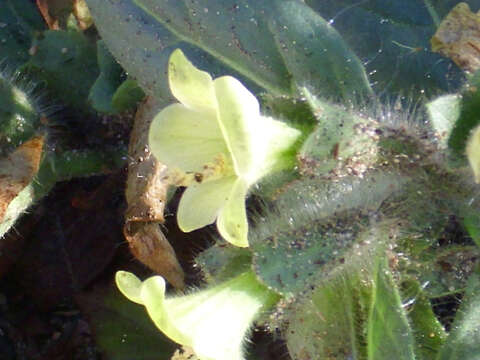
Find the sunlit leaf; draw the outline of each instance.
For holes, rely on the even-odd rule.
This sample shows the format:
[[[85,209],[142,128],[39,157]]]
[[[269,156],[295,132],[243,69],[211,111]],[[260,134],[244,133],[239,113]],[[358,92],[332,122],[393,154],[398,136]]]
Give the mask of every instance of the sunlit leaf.
[[[458,311],[448,338],[444,346],[438,355],[437,360],[455,360],[459,359],[466,360],[477,360],[480,353],[480,277],[478,273],[473,273],[469,279],[467,289],[461,306]]]

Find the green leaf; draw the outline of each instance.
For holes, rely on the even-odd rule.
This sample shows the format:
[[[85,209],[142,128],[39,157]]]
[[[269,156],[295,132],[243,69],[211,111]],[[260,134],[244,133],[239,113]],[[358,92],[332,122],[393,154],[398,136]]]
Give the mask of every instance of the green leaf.
[[[213,246],[212,246],[198,255],[195,259],[196,264],[201,268],[203,276],[207,282],[207,283],[212,284],[225,281],[240,273],[248,270],[251,266],[251,259],[252,255],[248,248],[240,248],[229,244],[222,240],[220,240]]]
[[[140,88],[135,80],[129,78],[124,81],[116,90],[112,98],[112,105],[116,112],[122,112],[135,107],[145,96],[145,94],[141,88]]]
[[[6,0],[0,1],[0,47],[1,61],[5,60],[9,66],[16,68],[30,58],[29,51],[35,33],[44,30],[45,25],[36,6],[33,2],[28,1]]]
[[[464,216],[463,220],[463,224],[468,233],[475,243],[476,245],[480,247],[480,213],[479,215],[477,211],[470,211]]]
[[[376,92],[396,95],[400,93],[424,96],[422,95],[438,94],[438,90],[449,91],[460,85],[463,76],[461,71],[448,59],[430,50],[430,39],[436,31],[435,19],[443,18],[453,6],[457,4],[458,0],[388,0],[305,0],[309,5],[331,23],[360,58],[364,61],[372,83]],[[478,9],[480,5],[478,0],[465,1],[474,9]]]
[[[174,48],[180,47],[197,66],[214,74],[238,74],[275,94],[293,94],[297,85],[309,85],[314,93],[326,93],[330,96],[351,98],[355,93],[365,95],[371,92],[363,67],[354,53],[350,51],[341,38],[320,16],[300,1],[273,2],[267,6],[257,1],[249,1],[241,5],[232,0],[224,1],[217,0],[209,2],[208,6],[194,2],[157,2],[150,0],[131,0],[113,3],[100,0],[87,0],[100,33],[112,52],[128,72],[137,78],[144,89],[151,94],[167,98],[168,92],[165,88],[165,71],[168,57]],[[287,21],[291,32],[278,33],[283,21]],[[328,60],[320,57],[328,52]],[[284,45],[291,48],[290,52],[285,51]]]
[[[329,359],[334,360],[357,359],[373,360],[398,359],[412,360],[416,359],[414,352],[414,338],[394,280],[386,264],[386,259],[380,253],[372,252],[363,254],[363,258],[351,263],[340,269],[331,277],[320,282],[313,291],[287,311],[287,319],[288,327],[285,333],[289,350],[294,359]]]
[[[122,75],[123,71],[119,64],[115,60],[110,53],[101,39],[97,43],[97,58],[100,74],[90,90],[88,98],[94,109],[103,113],[115,113],[117,112],[112,103],[114,94],[122,82]]]
[[[369,243],[371,235],[367,230],[368,226],[375,230],[375,243],[378,247],[388,236],[385,229],[375,227],[364,214],[354,212],[368,203],[367,207],[374,208],[390,197],[404,185],[406,179],[395,173],[379,173],[369,175],[362,179],[355,177],[344,177],[341,182],[323,181],[313,178],[294,181],[283,189],[284,194],[278,194],[274,205],[277,210],[268,212],[265,217],[249,234],[250,247],[253,252],[253,266],[259,278],[272,289],[284,295],[297,294],[316,284],[319,276],[325,277],[343,262],[347,263],[357,256],[362,246]]]
[[[332,360],[359,359],[367,359],[365,321],[368,316],[369,300],[372,289],[372,280],[364,269],[360,270],[354,267],[353,271],[342,271],[334,278],[325,283],[321,284],[286,313],[288,327],[285,332],[288,349],[293,359],[327,359]]]
[[[168,31],[164,26],[157,22],[131,1],[113,2],[99,0],[87,0],[89,8],[103,39],[111,52],[126,71],[137,80],[142,89],[149,95],[155,95],[159,100],[168,101],[172,99],[168,85],[166,71],[170,54],[175,48],[180,47],[190,59],[195,58],[197,66],[211,64],[213,59],[202,51],[179,41],[177,37]]]
[[[449,336],[445,344],[436,360],[455,360],[459,359],[466,360],[477,360],[480,353],[480,274],[474,273],[470,277],[465,295],[462,301],[462,305],[458,311]]]
[[[342,158],[346,162],[353,157],[360,159],[366,164],[371,164],[376,161],[375,157],[371,155],[377,145],[376,140],[365,132],[361,133],[356,130],[359,126],[369,126],[370,119],[360,116],[349,111],[350,109],[335,105],[320,98],[315,97],[307,90],[303,88],[303,93],[318,121],[315,129],[311,131],[308,137],[304,142],[298,154],[303,159],[299,166],[302,171],[305,166],[310,173],[325,174],[329,172],[339,164],[338,158]]]
[[[416,354],[421,355],[421,359],[428,360],[433,360],[446,339],[447,335],[443,327],[434,314],[430,301],[418,282],[414,280],[407,280],[402,283],[402,295],[405,305],[408,305],[407,315],[415,338],[416,346]]]
[[[414,337],[401,301],[400,295],[393,278],[392,274],[388,269],[386,262],[378,265],[375,274],[368,323],[368,360],[384,360],[388,358],[403,360],[412,360],[416,359],[414,352]]]
[[[24,81],[20,81],[13,75],[10,76],[4,72],[0,72],[0,155],[3,156],[11,152],[21,144],[36,135],[36,134],[42,126],[40,120],[42,115],[40,111],[37,99],[35,97],[35,91],[32,91],[31,86]]]
[[[127,155],[127,149],[123,146],[112,147],[106,146],[103,148],[92,148],[77,150],[64,150],[63,152],[56,154],[55,153],[49,154],[45,161],[49,168],[41,168],[39,172],[39,182],[41,183],[43,179],[54,177],[56,181],[65,181],[77,177],[85,177],[112,172],[124,166]]]
[[[97,64],[96,47],[95,43],[91,41],[82,33],[70,31],[53,31],[49,30],[44,33],[42,38],[38,40],[36,53],[32,56],[30,60],[22,69],[27,72],[35,78],[45,82],[49,91],[60,99],[66,104],[73,107],[82,112],[86,112],[88,108],[87,101],[89,91],[99,74],[99,70]]]
[[[473,75],[469,82],[470,86],[464,94],[462,95],[460,115],[453,128],[448,142],[449,148],[453,150],[454,153],[461,157],[464,157],[466,144],[469,136],[472,129],[480,123],[480,119],[478,117],[480,110],[480,90],[478,90],[480,85],[480,70]]]
[[[460,292],[465,288],[467,280],[472,270],[473,265],[480,254],[478,247],[472,245],[468,246],[464,245],[452,244],[454,245],[437,247],[433,246],[424,250],[417,256],[411,253],[407,247],[405,251],[408,257],[407,267],[402,272],[416,277],[420,283],[427,283],[430,285],[424,289],[425,294],[431,298],[436,298],[449,295]]]
[[[307,6],[300,6],[297,1],[274,1],[270,10],[271,14],[269,26],[276,44],[296,87],[305,86],[311,89],[318,96],[330,96],[339,94],[345,99],[354,99],[356,94],[365,96],[371,93],[366,74],[363,70],[363,64],[343,40],[339,33],[332,27],[317,13]]]
[[[312,104],[305,99],[298,99],[293,97],[281,96],[274,96],[268,93],[260,94],[259,100],[261,104],[262,111],[267,115],[271,116],[276,119],[284,120],[288,124],[293,127],[301,130],[304,138],[305,138],[310,134],[317,124],[318,120],[313,113]]]

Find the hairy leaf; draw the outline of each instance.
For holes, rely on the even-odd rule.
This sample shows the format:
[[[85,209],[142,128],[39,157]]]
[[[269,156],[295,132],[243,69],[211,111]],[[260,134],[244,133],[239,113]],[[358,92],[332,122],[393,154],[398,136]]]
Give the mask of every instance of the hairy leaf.
[[[480,277],[477,272],[470,277],[464,299],[455,319],[451,332],[444,345],[436,360],[452,360],[456,359],[469,360],[477,359],[480,352]]]

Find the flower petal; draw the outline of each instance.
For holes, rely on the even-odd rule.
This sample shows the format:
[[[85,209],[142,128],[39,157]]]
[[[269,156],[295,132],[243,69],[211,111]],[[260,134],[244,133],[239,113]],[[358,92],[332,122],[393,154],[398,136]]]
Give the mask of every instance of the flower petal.
[[[174,104],[167,107],[157,114],[152,123],[149,132],[149,143],[152,152],[159,161],[172,168],[179,168],[186,172],[195,172],[200,171],[205,164],[212,162],[222,154],[228,154],[228,150],[225,143],[221,132],[214,115],[209,112],[201,112],[190,109],[180,104]]]
[[[165,283],[161,277],[157,276],[144,280],[140,294],[150,316],[158,328],[174,341],[192,347],[199,358],[206,360],[239,360],[244,359],[242,350],[244,339],[248,330],[256,316],[262,309],[273,306],[279,297],[260,283],[253,272],[249,271],[235,277],[228,281],[207,289],[188,295],[165,299]]]
[[[143,305],[145,306],[149,315],[157,327],[171,339],[178,343],[190,346],[192,345],[191,338],[186,334],[179,331],[170,317],[171,311],[166,303],[165,295],[166,285],[165,280],[160,276],[154,276],[147,279],[142,283],[141,292],[141,297]]]
[[[252,142],[261,141],[264,134],[257,130],[257,122],[260,117],[258,100],[236,79],[229,76],[225,76],[219,78],[214,81],[215,92],[217,97],[218,109],[218,120],[226,142],[232,156],[235,169],[237,175],[247,174],[256,155],[252,151]]]
[[[179,226],[182,231],[187,232],[203,227],[214,222],[221,209],[223,208],[229,197],[232,188],[237,178],[233,176],[217,179],[203,183],[190,185],[184,192],[180,201],[177,213],[177,221]]]
[[[285,153],[291,148],[301,135],[300,131],[290,127],[286,124],[280,121],[267,117],[262,117],[258,124],[258,132],[264,135],[262,141],[258,141],[252,144],[252,152],[257,155],[254,160],[250,172],[247,176],[250,183],[254,183],[267,173],[277,168],[282,168],[284,164],[282,164],[282,157],[285,157]],[[292,162],[296,156],[286,156],[288,165],[293,165]]]
[[[169,60],[168,71],[169,84],[172,94],[183,104],[191,109],[215,111],[217,105],[213,83],[211,76],[207,73],[198,69],[188,60],[180,49],[176,49],[172,53]]]
[[[140,279],[133,274],[129,272],[123,271],[118,271],[115,276],[115,279],[117,286],[124,296],[127,297],[131,301],[139,304],[143,304],[141,297],[141,289],[142,283]]]
[[[217,228],[224,239],[236,246],[243,247],[248,247],[248,226],[245,202],[248,187],[244,179],[238,178],[233,185],[224,206],[221,210],[217,220]]]

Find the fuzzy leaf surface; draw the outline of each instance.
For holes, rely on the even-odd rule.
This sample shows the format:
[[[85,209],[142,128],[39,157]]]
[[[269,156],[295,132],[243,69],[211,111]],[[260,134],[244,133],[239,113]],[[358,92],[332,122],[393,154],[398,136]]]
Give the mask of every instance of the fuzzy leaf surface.
[[[348,263],[354,244],[362,240],[366,242],[370,236],[366,230],[369,222],[366,213],[370,210],[375,210],[387,198],[402,188],[405,179],[394,173],[390,174],[376,174],[363,180],[353,177],[337,182],[310,180],[294,181],[275,202],[276,210],[268,215],[252,232],[250,243],[253,254],[253,265],[258,277],[267,285],[281,294],[296,294],[315,282],[319,273],[326,277],[332,268],[344,262]],[[359,208],[364,210],[356,213]]]
[[[407,310],[407,314],[415,340],[416,346],[416,352],[422,359],[426,360],[435,359],[447,336],[443,327],[436,317],[434,313],[429,299],[418,282],[411,279],[401,283],[401,293],[404,306]]]
[[[479,273],[475,273],[469,278],[467,289],[462,302],[462,305],[457,313],[451,332],[445,344],[436,360],[452,360],[456,359],[469,360],[477,359],[480,352],[480,279]]]
[[[372,294],[368,323],[368,360],[382,360],[390,357],[401,360],[412,360],[416,359],[414,351],[414,339],[411,328],[408,322],[405,310],[402,305],[400,295],[395,283],[393,277],[386,264],[379,264],[375,272],[374,283]]]

